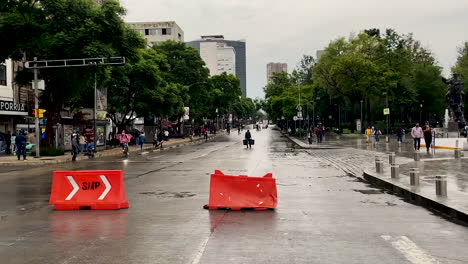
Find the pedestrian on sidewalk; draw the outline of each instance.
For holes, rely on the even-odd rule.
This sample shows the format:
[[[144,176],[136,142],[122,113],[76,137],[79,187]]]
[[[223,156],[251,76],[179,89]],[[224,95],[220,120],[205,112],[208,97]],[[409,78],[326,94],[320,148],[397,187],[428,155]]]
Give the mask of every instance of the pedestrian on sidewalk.
[[[412,128],[411,132],[412,138],[413,136],[414,148],[415,150],[419,150],[420,148],[420,141],[423,136],[423,131],[421,127],[420,128],[419,123],[416,123],[415,127]]]
[[[79,135],[75,133],[73,134],[72,135],[72,140],[71,138],[72,148],[72,161],[75,162],[78,154],[80,153],[81,149],[81,147],[79,143]]]
[[[370,143],[371,141],[371,137],[373,133],[373,131],[369,125],[368,127],[365,131],[366,139],[366,143]]]
[[[138,141],[138,143],[140,146],[141,151],[143,152],[143,149],[146,138],[145,137],[145,133],[142,131],[139,136]]]
[[[380,136],[382,134],[380,130],[377,128],[374,129],[374,133],[375,141],[378,142],[379,142]]]
[[[7,131],[7,134],[5,136],[5,140],[6,146],[5,153],[9,155],[11,154],[11,132],[9,131]]]
[[[80,151],[83,152],[84,152],[86,148],[86,139],[84,135],[84,133],[80,133],[78,139],[79,137],[79,141]]]
[[[402,142],[404,131],[400,126],[399,129],[398,127],[396,131],[397,137],[397,141],[400,145]]]
[[[312,143],[312,132],[313,131],[309,130],[307,136],[308,138],[308,142],[310,146]]]
[[[427,151],[428,153],[430,150],[430,149],[432,142],[432,130],[429,123],[427,121],[426,124],[423,134],[424,134],[425,143]]]
[[[21,130],[15,139],[16,151],[17,157],[19,161],[22,154],[23,157],[23,160],[27,160],[26,157],[26,141],[27,141],[24,130]]]

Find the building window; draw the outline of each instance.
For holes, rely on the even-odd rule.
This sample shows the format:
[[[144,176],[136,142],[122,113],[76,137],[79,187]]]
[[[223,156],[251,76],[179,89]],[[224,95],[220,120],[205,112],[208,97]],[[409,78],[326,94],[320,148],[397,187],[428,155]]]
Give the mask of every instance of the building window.
[[[181,38],[182,36],[179,32],[178,35],[178,39],[181,40],[183,40]]]
[[[162,31],[162,35],[171,35],[171,28],[163,28]]]
[[[149,35],[157,35],[158,33],[158,29],[149,29]]]
[[[145,33],[144,34],[145,36],[149,35],[149,29],[144,29]]]
[[[5,64],[0,64],[0,85],[5,85],[6,87],[7,83],[7,69]]]
[[[138,29],[139,32],[143,35],[145,35],[145,29]]]

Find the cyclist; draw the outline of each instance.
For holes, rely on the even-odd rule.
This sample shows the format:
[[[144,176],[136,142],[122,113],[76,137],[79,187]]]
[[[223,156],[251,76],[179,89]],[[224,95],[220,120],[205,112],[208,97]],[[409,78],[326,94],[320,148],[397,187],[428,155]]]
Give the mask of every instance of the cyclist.
[[[128,157],[128,145],[132,136],[130,134],[126,134],[126,131],[124,130],[122,130],[122,132],[119,138],[120,143],[122,147],[123,152],[126,157]]]

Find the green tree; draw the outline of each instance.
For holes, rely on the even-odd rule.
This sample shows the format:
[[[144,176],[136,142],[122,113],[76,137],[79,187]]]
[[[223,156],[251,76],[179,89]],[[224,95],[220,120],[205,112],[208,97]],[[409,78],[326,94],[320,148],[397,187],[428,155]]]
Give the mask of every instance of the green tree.
[[[188,100],[187,88],[179,84],[168,83],[163,78],[160,68],[168,68],[165,56],[151,49],[140,51],[139,60],[133,63],[128,63],[123,67],[113,68],[111,74],[106,83],[106,87],[112,87],[108,95],[108,115],[120,130],[126,128],[133,120],[137,116],[143,117],[156,116],[169,116],[181,114],[184,101]]]
[[[242,94],[240,86],[240,80],[235,76],[231,74],[221,73],[223,74],[212,76],[210,79],[211,83],[216,91],[215,93],[218,95],[215,99],[215,105],[217,106],[219,113],[226,113],[230,112],[232,104],[236,102]]]
[[[213,106],[214,94],[214,88],[209,80],[209,72],[196,49],[186,46],[184,42],[166,41],[152,47],[159,54],[164,55],[167,59],[167,67],[159,69],[164,73],[164,79],[171,83],[183,85],[187,87],[189,100],[185,102],[185,106],[189,106],[191,117],[199,121],[204,117],[210,117],[214,112]]]
[[[45,0],[41,1],[29,0],[8,0],[0,7],[0,34],[9,41],[0,42],[0,61],[8,58],[32,60],[34,56],[41,60],[123,56],[130,61],[137,59],[137,49],[143,47],[145,42],[141,36],[125,24],[122,17],[126,11],[114,0],[104,0],[100,5],[92,0]],[[44,69],[40,71],[40,75],[45,82],[45,89],[41,97],[41,104],[47,111],[46,143],[50,145],[52,136],[52,128],[60,119],[60,110],[69,102],[93,86],[95,73],[99,73],[98,80],[104,82],[106,70],[100,68],[82,67],[78,68],[66,68]]]

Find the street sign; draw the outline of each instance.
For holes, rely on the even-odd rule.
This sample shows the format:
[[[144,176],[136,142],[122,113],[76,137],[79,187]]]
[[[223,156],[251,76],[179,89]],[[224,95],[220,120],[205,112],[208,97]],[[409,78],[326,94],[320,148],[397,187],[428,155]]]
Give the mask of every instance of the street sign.
[[[383,111],[384,115],[389,115],[390,113],[390,109],[388,108],[384,108]]]
[[[302,118],[302,113],[300,110],[298,113],[297,111],[297,116],[300,118]]]
[[[293,118],[294,121],[297,121],[298,119],[297,115],[296,117],[295,115]]]
[[[184,115],[183,119],[185,120],[189,120],[190,119],[189,114],[189,107],[184,107]]]
[[[362,127],[361,121],[362,120],[358,119],[356,121],[356,130],[361,132],[362,130],[361,131]]]

